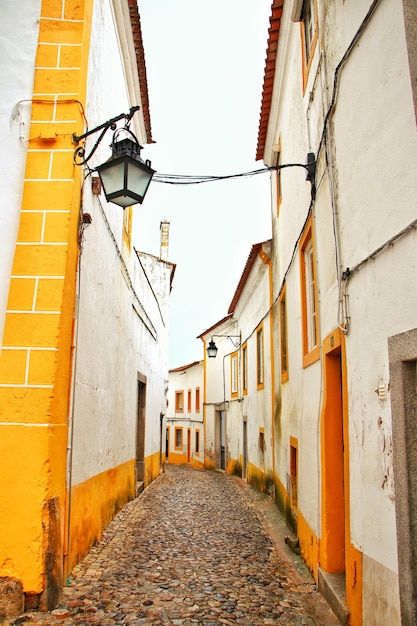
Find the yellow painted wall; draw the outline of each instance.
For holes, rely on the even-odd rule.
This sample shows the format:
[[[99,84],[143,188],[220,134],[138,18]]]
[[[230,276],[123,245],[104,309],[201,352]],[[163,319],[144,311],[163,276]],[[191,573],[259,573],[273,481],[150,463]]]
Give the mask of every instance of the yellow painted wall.
[[[75,564],[79,562],[100,539],[105,528],[119,510],[136,495],[135,468],[136,461],[133,459],[116,467],[96,475],[85,481],[72,487],[70,507],[70,534],[68,568],[68,573],[72,570]],[[160,474],[160,452],[145,457],[145,488]]]
[[[297,533],[300,545],[301,553],[306,564],[313,574],[316,581],[318,580],[318,569],[319,547],[319,540],[299,510],[297,511]]]
[[[65,509],[65,479],[68,411],[76,266],[78,251],[77,236],[80,201],[80,170],[73,165],[72,132],[82,132],[84,125],[82,112],[85,99],[88,55],[93,0],[42,0],[34,85],[32,116],[19,229],[12,272],[0,364],[0,496],[3,505],[0,520],[0,554],[8,557],[0,559],[0,576],[11,576],[20,579],[25,593],[40,594],[41,609],[54,606],[61,589]]]
[[[187,464],[188,460],[187,454],[185,453],[179,453],[171,451],[169,451],[169,458],[168,456],[169,463],[176,464]]]
[[[265,493],[270,493],[271,489],[273,485],[274,481],[271,474],[268,474],[251,463],[249,462],[247,466],[247,482],[261,491]]]
[[[69,548],[69,570],[87,554],[90,549],[101,537],[104,529],[118,511],[130,500],[135,496],[135,461],[132,460],[117,467],[99,474],[80,484],[73,486],[71,492],[70,515],[71,522],[70,527],[71,534]]]
[[[160,465],[161,459],[159,451],[155,453],[146,457],[145,458],[145,487],[149,485],[160,473]]]

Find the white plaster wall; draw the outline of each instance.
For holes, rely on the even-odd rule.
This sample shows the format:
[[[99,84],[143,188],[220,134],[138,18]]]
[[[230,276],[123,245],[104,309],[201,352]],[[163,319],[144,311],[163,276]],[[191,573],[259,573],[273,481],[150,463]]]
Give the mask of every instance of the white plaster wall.
[[[22,100],[31,100],[33,93],[33,85],[41,0],[22,0],[18,2],[3,2],[1,9],[0,32],[0,90],[2,94],[0,105],[0,129],[2,140],[2,149],[0,155],[0,169],[2,173],[2,199],[0,205],[0,246],[1,252],[0,275],[0,344],[3,333],[4,321],[20,213],[27,148],[27,130],[29,126],[31,109],[30,103],[17,104]]]
[[[299,255],[298,242],[307,218],[311,194],[311,187],[302,168],[295,167],[281,170],[282,199],[278,212],[275,200],[271,203],[272,225],[274,239],[273,274],[273,299],[277,298],[285,280],[286,290],[289,380],[281,385],[280,378],[280,336],[275,336],[275,353],[277,424],[275,436],[275,467],[279,480],[289,492],[290,479],[290,436],[298,440],[298,508],[315,534],[320,534],[320,488],[319,429],[322,385],[320,361],[302,369],[302,332]],[[265,159],[267,163],[274,163],[273,144],[279,141],[281,148],[281,164],[305,163],[307,153],[316,149],[313,140],[315,125],[307,120],[308,97],[303,100],[301,68],[301,49],[299,24],[290,21],[291,3],[286,3],[281,24],[277,63]],[[314,221],[316,248],[318,239],[323,250],[323,260],[317,255],[318,284],[324,288],[318,297],[324,301],[326,313],[323,317],[320,307],[320,324],[324,320],[333,328],[337,323],[337,290],[335,293],[335,268],[328,192],[319,186],[317,201],[324,198],[322,211],[326,218],[318,225],[317,211]],[[318,121],[323,105],[321,91],[316,87],[319,110],[311,110],[308,115]],[[313,83],[318,64],[315,60],[310,73]],[[274,315],[279,319],[279,306],[274,308]],[[273,197],[275,193],[274,176],[271,185]],[[279,323],[275,327],[279,334]]]
[[[417,180],[415,173],[417,142],[413,104],[404,34],[402,3],[398,0],[387,0],[380,3],[357,45],[340,71],[336,106],[329,129],[330,151],[335,165],[331,179],[323,171],[323,160],[319,163],[317,196],[314,211],[321,340],[337,325],[338,291],[330,189],[330,182],[334,185],[340,240],[340,268],[353,267],[394,236],[416,218]],[[348,283],[350,327],[346,340],[347,371],[349,398],[350,502],[352,542],[374,562],[372,573],[376,586],[384,588],[384,571],[397,572],[394,490],[391,450],[391,416],[388,390],[386,401],[381,401],[375,391],[380,381],[389,386],[387,337],[417,327],[416,232],[411,231],[353,275]],[[304,182],[304,176],[295,169],[281,173],[282,201],[278,218],[276,207],[272,202],[273,234],[280,242],[274,261],[274,298],[285,276],[287,287],[289,354],[289,381],[281,386],[281,424],[277,462],[278,473],[285,486],[289,470],[289,435],[299,438],[299,508],[311,526],[320,536],[320,452],[319,423],[322,401],[321,362],[302,370],[300,286],[298,252],[292,257],[309,206],[309,184]],[[290,3],[285,6],[281,26],[274,97],[266,147],[266,162],[273,163],[272,146],[280,137],[283,163],[298,161],[309,150],[316,152],[321,134],[323,116],[331,99],[334,71],[371,4],[339,2],[319,3],[319,46],[324,42],[326,48],[325,63],[318,50],[310,72],[306,94],[302,94],[299,25],[289,23]],[[363,585],[367,589],[374,584],[367,579]],[[277,340],[277,364],[279,360],[279,344]]]
[[[240,396],[244,399],[240,406],[241,422],[243,414],[247,419],[247,437],[248,461],[264,472],[271,472],[272,468],[272,396],[271,360],[270,349],[271,345],[270,336],[270,317],[268,313],[270,307],[269,282],[269,267],[258,257],[255,262],[235,309],[234,316],[237,320],[242,334],[242,343],[247,342],[248,364],[248,393]],[[257,389],[256,328],[263,323],[264,372],[264,387],[261,391]],[[259,436],[260,428],[264,429],[266,450],[262,452],[259,447]],[[242,425],[240,425],[239,438],[243,435]],[[240,382],[242,379],[242,372],[240,368]],[[240,451],[243,446],[240,440]]]
[[[416,218],[417,194],[417,179],[414,165],[417,155],[417,137],[404,34],[402,4],[396,0],[380,4],[364,36],[343,71],[334,128],[337,162],[344,165],[338,168],[342,252],[342,265],[352,267],[385,243]],[[397,568],[395,512],[391,441],[391,416],[389,400],[381,402],[375,392],[380,381],[389,387],[387,337],[416,327],[415,301],[417,296],[416,251],[417,237],[413,231],[372,261],[351,278],[348,286],[351,329],[346,341],[348,369],[351,466],[351,524],[353,541],[366,554],[395,572]]]
[[[168,376],[167,358],[169,285],[172,265],[141,253],[142,268],[134,250],[123,242],[123,209],[92,196],[89,176],[84,185],[83,210],[91,215],[92,223],[85,229],[81,260],[75,389],[73,405],[73,484],[80,483],[94,475],[135,458],[136,454],[137,388],[138,373],[146,377],[146,405],[145,458],[160,451],[160,413],[166,413],[165,387]],[[125,112],[135,103],[130,100],[118,44],[110,0],[97,0],[94,5],[86,112],[90,128],[120,113]],[[109,158],[110,131],[89,163],[93,166]],[[144,269],[155,288],[153,293],[144,274]],[[97,139],[94,135],[90,145]]]

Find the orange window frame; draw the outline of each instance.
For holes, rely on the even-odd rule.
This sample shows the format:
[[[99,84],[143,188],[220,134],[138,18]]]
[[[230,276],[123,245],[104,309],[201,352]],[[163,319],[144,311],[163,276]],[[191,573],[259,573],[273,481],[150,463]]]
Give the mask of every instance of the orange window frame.
[[[300,241],[300,256],[299,254],[300,268],[301,304],[303,368],[307,367],[318,360],[320,356],[319,340],[318,298],[315,248],[314,244],[312,216],[308,220],[303,234]],[[309,267],[311,271],[311,276],[307,276],[306,267]],[[311,335],[314,335],[315,341],[314,345],[311,345]],[[307,294],[309,289],[310,295]]]
[[[190,389],[188,389],[187,394],[187,407],[188,413],[191,413],[192,403],[192,390]]]
[[[195,390],[195,412],[198,413],[200,412],[200,389],[198,386]]]
[[[280,358],[281,378],[281,382],[286,382],[289,378],[288,355],[288,338],[287,315],[286,288],[285,283],[279,298],[279,309],[280,331]]]
[[[181,391],[176,391],[175,394],[175,411],[178,413],[183,413],[184,411],[184,393],[181,389]]]
[[[182,450],[183,448],[183,428],[181,427],[175,427],[174,438],[174,448],[177,450]]]
[[[244,395],[247,395],[248,391],[248,349],[247,342],[245,342],[242,346],[242,390]]]
[[[305,93],[309,74],[314,54],[318,39],[318,17],[317,0],[310,0],[312,8],[314,13],[313,17],[314,21],[314,33],[313,33],[309,50],[307,52],[306,39],[306,27],[305,22],[302,18],[302,14],[300,17],[300,32],[302,56],[302,69],[303,91]]]
[[[260,324],[256,330],[256,375],[257,389],[260,390],[264,388],[264,333],[263,324]]]

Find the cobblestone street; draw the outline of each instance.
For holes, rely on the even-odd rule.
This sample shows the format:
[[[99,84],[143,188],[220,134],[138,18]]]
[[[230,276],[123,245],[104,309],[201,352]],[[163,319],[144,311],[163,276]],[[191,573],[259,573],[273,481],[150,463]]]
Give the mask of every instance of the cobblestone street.
[[[197,625],[214,626],[218,624],[251,626],[256,624],[333,625],[338,622],[318,592],[301,559],[290,551],[284,540],[287,530],[270,498],[259,493],[237,478],[216,472],[195,470],[185,466],[168,466],[165,472],[135,500],[127,504],[106,529],[101,541],[72,572],[60,607],[49,613],[25,613],[12,624],[109,624]]]

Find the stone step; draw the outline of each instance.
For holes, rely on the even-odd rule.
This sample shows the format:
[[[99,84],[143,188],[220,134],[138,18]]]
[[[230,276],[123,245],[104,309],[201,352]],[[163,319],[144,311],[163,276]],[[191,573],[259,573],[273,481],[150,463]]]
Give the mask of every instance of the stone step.
[[[341,626],[346,626],[349,622],[349,614],[350,612],[346,603],[346,578],[345,573],[329,573],[319,567],[318,570],[318,586],[319,590],[340,622]]]

